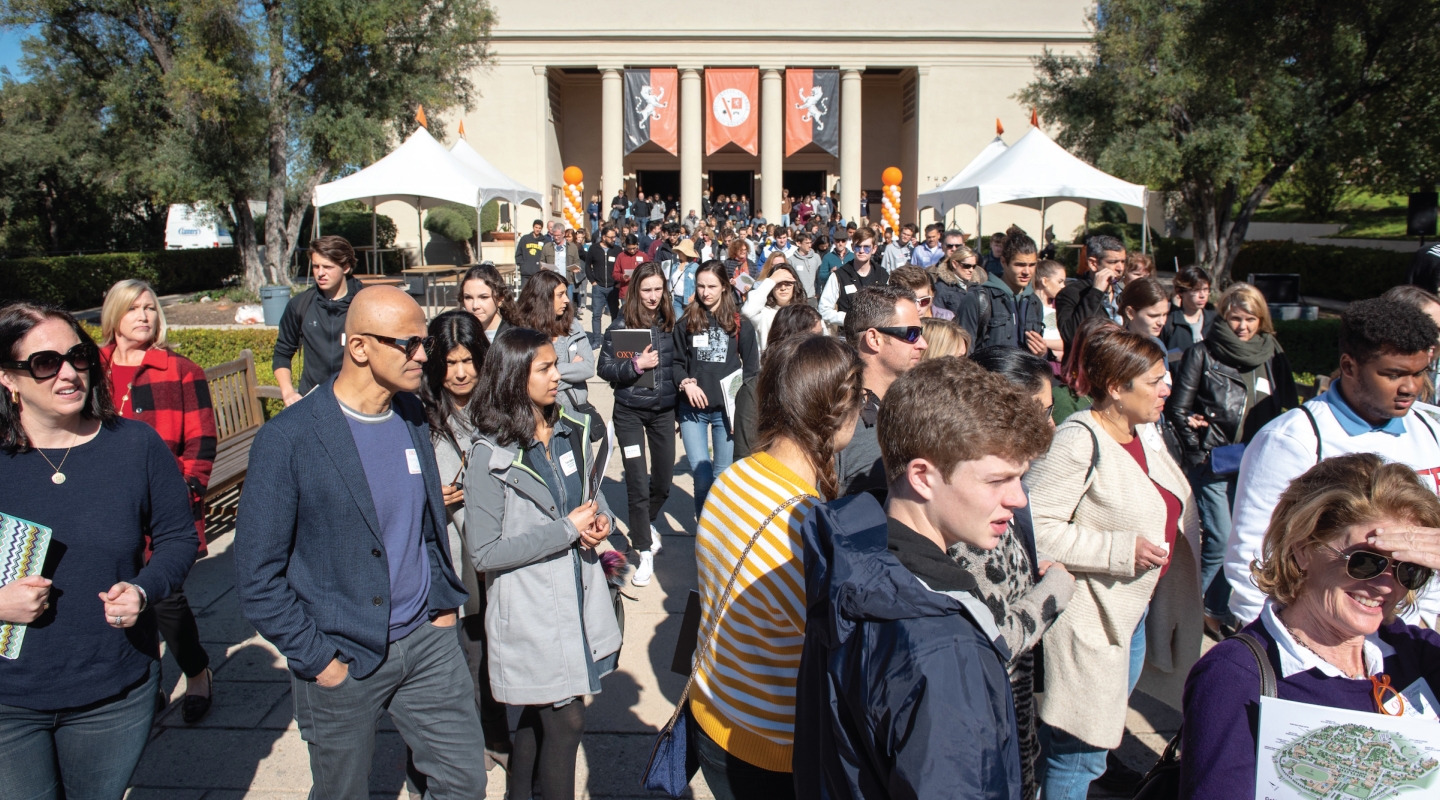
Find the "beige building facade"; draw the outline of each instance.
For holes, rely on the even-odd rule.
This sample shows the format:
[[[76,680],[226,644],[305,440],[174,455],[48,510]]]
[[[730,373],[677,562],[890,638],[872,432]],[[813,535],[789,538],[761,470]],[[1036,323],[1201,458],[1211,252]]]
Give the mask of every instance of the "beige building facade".
[[[1031,113],[1014,96],[1034,79],[1033,58],[1045,51],[1082,52],[1091,38],[1086,19],[1094,4],[1080,0],[890,0],[880,3],[843,0],[817,5],[735,0],[709,4],[593,3],[492,0],[498,17],[492,40],[493,62],[473,73],[478,96],[472,109],[447,112],[442,140],[453,141],[462,118],[468,142],[499,169],[543,195],[545,207],[511,209],[518,230],[528,230],[531,220],[561,221],[562,172],[571,165],[583,170],[585,198],[599,193],[604,214],[617,191],[642,189],[677,199],[682,213],[699,209],[702,190],[749,194],[753,209],[778,222],[781,192],[838,191],[845,219],[859,217],[861,191],[873,198],[869,216],[878,218],[882,171],[894,165],[903,171],[901,221],[932,222],[933,211],[916,207],[917,194],[947,181],[994,138],[997,119],[1012,143],[1027,131]],[[839,69],[841,78],[839,154],[835,156],[811,144],[788,157],[784,156],[784,77],[786,68]],[[622,141],[623,71],[628,68],[673,68],[679,71],[678,155],[649,143],[626,156]],[[705,154],[704,72],[718,67],[759,69],[759,151],[753,155],[733,145]],[[1038,235],[1041,216],[1037,206],[988,206],[983,214],[985,233],[1015,223]],[[1045,223],[1063,240],[1083,221],[1083,205],[1063,200],[1049,205]],[[417,225],[414,209],[382,207],[398,223],[400,244],[414,247]],[[946,221],[974,233],[975,209],[954,210]]]

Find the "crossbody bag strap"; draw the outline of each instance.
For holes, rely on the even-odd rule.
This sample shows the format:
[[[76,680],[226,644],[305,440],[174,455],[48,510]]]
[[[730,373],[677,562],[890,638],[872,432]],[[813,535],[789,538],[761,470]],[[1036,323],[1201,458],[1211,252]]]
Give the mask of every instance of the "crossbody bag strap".
[[[1277,697],[1277,679],[1264,645],[1255,637],[1246,631],[1233,636],[1248,647],[1256,661],[1260,673],[1261,691],[1261,696],[1273,698]]]
[[[1322,442],[1320,432],[1316,418],[1309,408],[1302,403],[1299,407],[1308,420],[1316,438],[1316,445],[1315,452],[1317,465],[1322,459]]]
[[[695,660],[685,686],[677,702],[675,710],[667,727],[671,727],[676,723],[684,709],[702,661],[710,649],[710,645],[722,619],[730,604],[732,591],[744,562],[766,528],[783,512],[801,501],[808,499],[819,499],[809,494],[801,494],[788,499],[773,511],[769,515],[756,530],[740,555],[721,595],[721,604],[717,610],[709,632],[700,638],[696,651]]]

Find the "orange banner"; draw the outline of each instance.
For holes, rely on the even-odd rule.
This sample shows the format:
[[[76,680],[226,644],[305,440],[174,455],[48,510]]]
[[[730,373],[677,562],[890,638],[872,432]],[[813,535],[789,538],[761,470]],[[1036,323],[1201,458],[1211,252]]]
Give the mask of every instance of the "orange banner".
[[[706,154],[710,155],[732,142],[753,156],[758,154],[759,79],[758,69],[716,69],[706,68],[705,72],[707,117],[706,134]]]

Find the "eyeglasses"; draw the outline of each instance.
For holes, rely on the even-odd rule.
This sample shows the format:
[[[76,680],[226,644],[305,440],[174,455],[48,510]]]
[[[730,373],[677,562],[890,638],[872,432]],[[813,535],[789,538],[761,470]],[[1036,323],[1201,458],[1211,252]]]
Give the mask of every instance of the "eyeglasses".
[[[1432,569],[1408,562],[1399,561],[1372,551],[1362,550],[1345,553],[1327,544],[1325,547],[1335,553],[1345,562],[1347,575],[1355,580],[1371,580],[1383,574],[1393,565],[1396,580],[1403,587],[1411,591],[1418,591],[1428,583],[1434,573]]]
[[[98,349],[95,345],[87,343],[79,343],[63,354],[51,350],[39,351],[32,354],[25,361],[14,361],[0,362],[0,367],[27,370],[34,380],[41,381],[55,377],[59,372],[63,362],[68,362],[79,372],[87,372],[98,359]]]
[[[900,340],[912,345],[919,341],[922,335],[922,328],[919,326],[910,326],[906,327],[877,327],[873,330]]]
[[[415,337],[392,337],[366,333],[362,333],[361,336],[367,336],[385,344],[389,344],[403,351],[407,359],[412,359],[418,350],[423,348],[428,356],[433,349],[435,344],[435,336]]]

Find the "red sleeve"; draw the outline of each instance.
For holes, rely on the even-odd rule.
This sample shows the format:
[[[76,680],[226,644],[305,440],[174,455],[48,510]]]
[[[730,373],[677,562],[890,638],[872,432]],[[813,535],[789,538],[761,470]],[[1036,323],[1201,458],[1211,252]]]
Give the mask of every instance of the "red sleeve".
[[[182,411],[182,452],[179,458],[182,473],[188,484],[202,496],[208,484],[217,447],[217,433],[211,397],[203,369],[189,360],[182,360],[179,366],[181,385]]]

